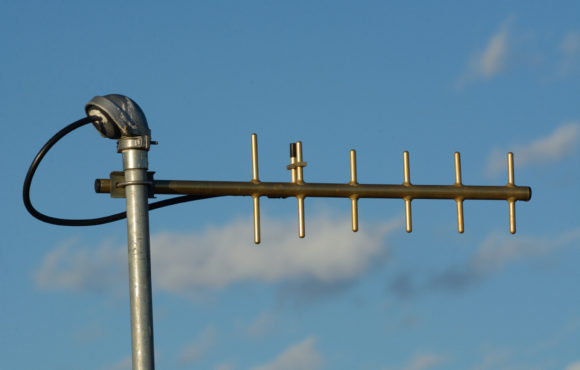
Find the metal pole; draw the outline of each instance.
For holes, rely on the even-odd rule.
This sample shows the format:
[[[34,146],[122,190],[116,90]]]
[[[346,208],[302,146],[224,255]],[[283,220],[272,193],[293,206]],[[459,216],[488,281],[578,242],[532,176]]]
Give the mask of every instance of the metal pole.
[[[130,291],[131,330],[132,340],[132,362],[134,370],[154,370],[154,350],[151,282],[150,247],[148,208],[148,193],[150,185],[147,180],[148,154],[150,140],[148,136],[122,138],[118,142],[118,150],[123,156],[123,167],[125,175],[125,183],[119,185],[125,187],[127,214],[128,246],[128,256]]]

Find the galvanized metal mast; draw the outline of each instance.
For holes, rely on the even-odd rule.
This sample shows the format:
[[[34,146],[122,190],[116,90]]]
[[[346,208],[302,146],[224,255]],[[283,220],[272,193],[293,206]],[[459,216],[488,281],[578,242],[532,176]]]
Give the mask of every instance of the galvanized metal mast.
[[[121,95],[112,94],[105,96],[96,96],[86,106],[87,115],[95,117],[94,125],[103,136],[117,140],[117,151],[123,155],[123,173],[124,181],[116,185],[123,190],[126,201],[130,305],[132,349],[132,362],[134,370],[154,370],[154,346],[151,277],[150,240],[148,209],[148,195],[152,184],[148,179],[148,153],[151,143],[151,134],[145,116],[139,106],[129,98]]]
[[[133,369],[144,370],[154,370],[153,314],[152,309],[150,242],[148,207],[148,194],[150,185],[147,180],[149,137],[145,137],[126,138],[120,139],[118,143],[118,150],[123,156],[123,166],[126,182],[120,185],[125,187],[127,216],[128,246],[128,255],[130,299],[132,350]]]

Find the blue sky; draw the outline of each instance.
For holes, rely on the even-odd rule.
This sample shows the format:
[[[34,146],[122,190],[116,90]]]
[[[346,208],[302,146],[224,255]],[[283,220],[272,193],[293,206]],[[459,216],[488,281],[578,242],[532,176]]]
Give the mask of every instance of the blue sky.
[[[350,205],[347,199],[306,199],[306,239],[297,237],[296,200],[262,199],[262,245],[253,246],[251,199],[227,197],[174,206],[151,213],[156,362],[159,369],[269,370],[318,369],[580,369],[580,273],[580,194],[580,2],[509,1],[477,3],[451,1],[399,4],[378,1],[210,2],[76,2],[4,1],[0,6],[1,84],[2,242],[0,246],[0,369],[82,369],[117,370],[130,368],[130,340],[125,222],[86,228],[60,227],[41,223],[26,213],[21,200],[21,186],[29,163],[46,140],[65,125],[83,116],[84,106],[93,96],[119,92],[136,100],[146,113],[156,145],[150,152],[150,167],[158,179],[250,180],[250,134],[258,133],[261,180],[288,181],[288,142],[303,141],[306,182],[349,182],[348,149],[357,149],[360,183],[402,183],[403,175],[402,151],[410,151],[412,183],[453,184],[453,151],[461,151],[464,184],[501,185],[506,184],[505,154],[514,151],[516,184],[533,187],[532,201],[517,203],[517,235],[508,234],[508,204],[498,201],[465,202],[465,234],[458,235],[453,201],[413,201],[413,234],[404,232],[404,208],[401,200],[360,200],[360,232],[350,232]],[[51,151],[39,169],[31,192],[36,207],[56,217],[94,217],[124,210],[124,201],[93,193],[92,182],[122,168],[114,143],[87,126],[69,135]]]

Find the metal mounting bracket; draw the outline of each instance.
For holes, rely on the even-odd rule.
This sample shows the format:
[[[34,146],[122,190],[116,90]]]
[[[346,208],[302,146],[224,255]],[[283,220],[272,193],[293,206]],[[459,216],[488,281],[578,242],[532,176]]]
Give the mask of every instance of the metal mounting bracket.
[[[144,184],[148,185],[148,198],[155,198],[154,193],[154,173],[156,172],[150,171],[147,172],[147,181],[141,182],[129,182],[131,183],[125,181],[125,175],[123,171],[114,171],[110,173],[111,189],[110,194],[111,198],[126,198],[125,191],[125,186],[133,184]],[[98,180],[95,184],[95,190],[98,192],[99,183]]]

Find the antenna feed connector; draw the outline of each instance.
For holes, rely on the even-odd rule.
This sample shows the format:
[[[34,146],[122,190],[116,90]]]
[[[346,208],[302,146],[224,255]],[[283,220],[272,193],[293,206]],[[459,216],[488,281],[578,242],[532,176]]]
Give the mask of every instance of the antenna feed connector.
[[[300,184],[303,183],[303,167],[307,167],[307,162],[302,161],[302,143],[299,141],[294,143],[290,143],[290,164],[286,166],[287,170],[291,170],[291,183],[296,183]]]
[[[127,137],[144,136],[151,136],[151,132],[148,125],[146,118],[142,110],[136,102],[125,96],[118,94],[110,94],[103,96],[96,96],[88,102],[85,107],[85,111],[88,116],[98,117],[93,124],[102,136],[112,139],[118,139]]]

